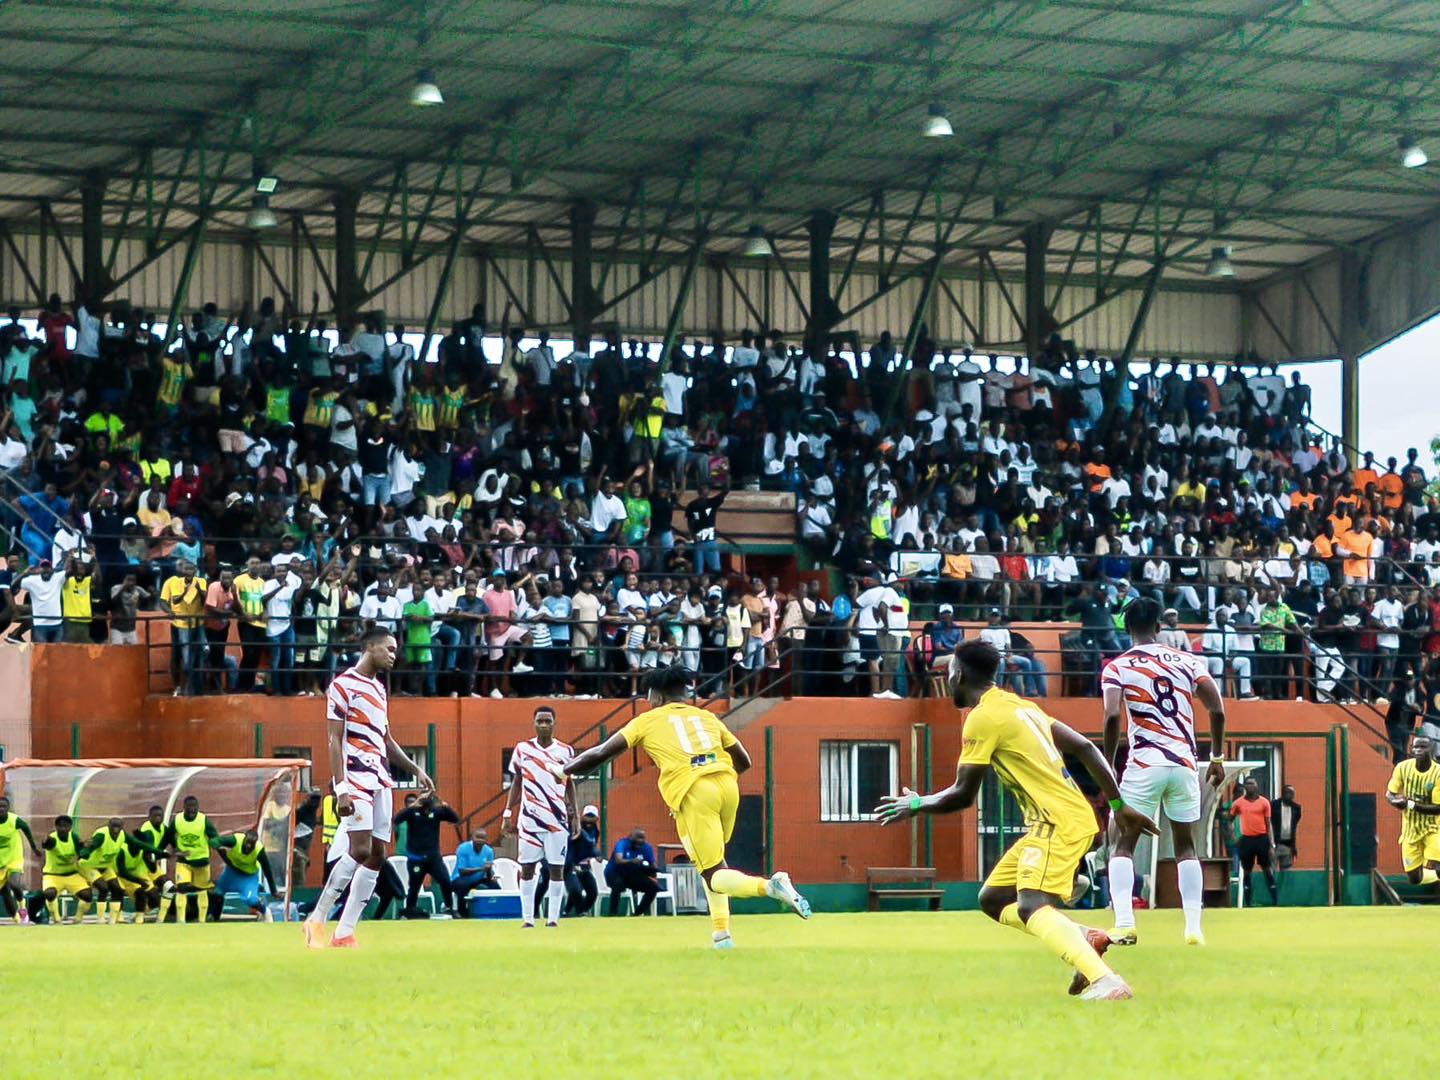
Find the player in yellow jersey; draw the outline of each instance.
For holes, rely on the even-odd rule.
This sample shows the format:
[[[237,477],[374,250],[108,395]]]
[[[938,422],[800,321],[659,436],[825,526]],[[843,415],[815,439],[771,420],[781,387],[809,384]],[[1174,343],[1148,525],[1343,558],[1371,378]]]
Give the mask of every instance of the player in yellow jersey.
[[[1440,880],[1440,792],[1435,791],[1440,779],[1440,764],[1434,760],[1432,742],[1427,736],[1416,735],[1412,743],[1412,757],[1396,765],[1387,787],[1386,798],[1391,805],[1402,811],[1400,842],[1404,870],[1413,884],[1434,885]]]
[[[60,924],[59,898],[63,893],[72,896],[78,904],[77,917],[93,897],[89,881],[81,871],[80,858],[85,852],[73,830],[73,819],[68,815],[61,814],[54,819],[54,829],[41,844],[45,854],[42,878],[42,894],[52,925]]]
[[[138,829],[136,833],[125,833],[119,838],[115,866],[115,877],[111,891],[118,890],[121,896],[130,898],[134,909],[133,924],[144,924],[147,908],[158,908],[160,901],[160,888],[150,861],[159,853],[138,836]]]
[[[808,920],[811,907],[782,870],[767,878],[751,876],[726,866],[724,850],[733,832],[739,801],[737,775],[752,766],[747,750],[716,716],[688,701],[691,674],[684,668],[675,664],[647,674],[643,683],[653,708],[637,716],[607,740],[571,759],[556,775],[585,775],[632,747],[643,748],[660,771],[658,790],[672,813],[681,842],[702,877],[712,920],[712,943],[717,950],[734,947],[729,928],[729,897],[771,897]]]
[[[0,899],[6,911],[17,923],[21,921],[21,910],[25,902],[24,875],[24,850],[20,841],[22,835],[32,850],[38,857],[41,852],[26,821],[11,812],[8,798],[0,797]]]
[[[899,796],[887,796],[875,812],[882,826],[923,813],[938,814],[962,810],[974,804],[987,769],[992,769],[1023,809],[1027,831],[1000,859],[983,885],[979,899],[982,910],[999,923],[1030,934],[1077,971],[1069,991],[1086,1000],[1131,999],[1132,989],[1101,958],[1110,941],[1102,931],[1083,929],[1057,908],[1072,892],[1078,867],[1094,841],[1098,829],[1094,813],[1065,768],[1064,754],[1078,758],[1109,801],[1118,826],[1156,834],[1155,823],[1123,803],[1113,771],[1097,746],[1028,701],[994,685],[1001,657],[991,644],[976,640],[959,644],[949,666],[955,707],[970,710],[964,722],[962,751],[953,785],[926,797],[905,788]]]
[[[95,830],[80,863],[80,870],[88,880],[95,898],[95,913],[97,922],[105,922],[108,908],[108,921],[113,925],[119,925],[125,892],[120,885],[116,866],[121,848],[126,838],[123,822],[120,818],[111,818],[105,825]]]
[[[171,819],[164,834],[162,846],[173,847],[176,853],[175,868],[176,891],[180,894],[176,917],[177,923],[185,923],[189,895],[195,895],[198,906],[198,922],[203,923],[207,920],[212,882],[210,852],[219,838],[216,828],[200,810],[198,798],[188,794],[182,802],[182,812]]]

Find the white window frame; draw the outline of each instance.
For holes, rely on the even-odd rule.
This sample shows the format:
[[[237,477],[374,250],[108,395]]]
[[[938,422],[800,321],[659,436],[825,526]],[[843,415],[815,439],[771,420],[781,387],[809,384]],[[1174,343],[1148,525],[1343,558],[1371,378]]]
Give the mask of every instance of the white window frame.
[[[301,768],[296,783],[296,792],[308,791],[312,785],[312,774],[313,761],[311,748],[300,746],[279,746],[274,748],[271,756],[275,758],[309,760],[312,764]]]
[[[430,771],[430,763],[428,759],[428,750],[426,746],[406,746],[401,748],[403,751],[418,768],[428,775]],[[412,775],[402,777],[396,776],[396,790],[419,790],[418,780]]]
[[[900,790],[900,743],[888,740],[821,740],[819,757],[820,785],[820,821],[825,822],[864,822],[874,820],[873,807],[859,807],[858,757],[862,750],[885,749],[889,754],[889,791],[893,793]]]
[[[1276,742],[1240,742],[1237,747],[1236,756],[1238,760],[1256,763],[1264,768],[1268,786],[1261,787],[1260,794],[1273,802],[1278,798],[1284,784],[1282,743]],[[1253,772],[1249,774],[1259,780],[1260,776]]]

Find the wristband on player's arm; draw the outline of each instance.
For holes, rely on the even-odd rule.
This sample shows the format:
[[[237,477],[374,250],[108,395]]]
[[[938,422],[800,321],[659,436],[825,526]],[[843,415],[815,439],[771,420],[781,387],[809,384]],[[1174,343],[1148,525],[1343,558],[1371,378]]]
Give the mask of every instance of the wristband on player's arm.
[[[912,814],[919,814],[923,803],[922,797],[914,794],[909,801],[908,808]]]
[[[1112,810],[1113,811],[1117,811],[1126,805],[1124,802],[1123,798],[1118,797],[1109,800],[1109,804]]]

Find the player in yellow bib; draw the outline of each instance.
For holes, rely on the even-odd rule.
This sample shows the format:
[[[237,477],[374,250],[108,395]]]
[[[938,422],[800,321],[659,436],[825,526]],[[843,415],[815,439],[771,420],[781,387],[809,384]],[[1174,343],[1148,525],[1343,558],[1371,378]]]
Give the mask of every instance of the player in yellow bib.
[[[1440,764],[1434,760],[1431,739],[1418,734],[1412,741],[1412,757],[1396,765],[1387,786],[1386,800],[1403,813],[1400,839],[1403,867],[1410,881],[1415,884],[1434,885],[1440,880],[1440,793],[1436,789],[1440,784]]]
[[[119,890],[122,896],[130,898],[134,907],[133,924],[144,924],[147,908],[158,908],[160,901],[160,888],[152,863],[159,852],[139,837],[137,832],[123,834],[120,839],[115,864],[116,877],[112,887]]]
[[[1116,779],[1099,748],[1025,699],[996,687],[994,680],[1001,658],[995,647],[977,639],[958,645],[949,668],[955,707],[970,710],[964,721],[961,755],[953,785],[926,797],[904,788],[900,795],[885,797],[875,812],[882,826],[923,813],[943,814],[973,806],[987,770],[992,769],[1023,809],[1027,831],[1000,859],[983,885],[979,899],[982,910],[999,923],[1030,934],[1077,971],[1069,991],[1091,1001],[1132,998],[1131,988],[1101,958],[1110,941],[1102,931],[1083,929],[1057,908],[1072,894],[1077,870],[1097,834],[1096,816],[1065,768],[1064,754],[1078,759],[1109,801],[1118,826],[1156,834],[1155,824],[1121,800]]]
[[[45,854],[42,878],[42,894],[52,925],[60,924],[59,895],[70,894],[78,902],[77,916],[91,901],[93,894],[88,880],[81,871],[80,860],[85,850],[73,831],[73,819],[68,815],[59,815],[54,820],[54,829],[41,844]]]
[[[126,838],[123,822],[120,818],[111,818],[106,825],[95,830],[80,864],[81,871],[88,879],[95,897],[95,912],[97,921],[105,921],[105,911],[108,907],[108,921],[113,925],[119,925],[125,893],[120,884],[116,867],[120,852]]]
[[[164,835],[164,846],[173,847],[176,853],[175,874],[176,891],[182,896],[177,911],[177,923],[185,922],[186,896],[195,894],[198,905],[198,921],[203,924],[207,919],[212,881],[211,875],[210,850],[219,838],[216,828],[200,810],[197,796],[189,795],[183,800],[182,813],[172,818]]]
[[[8,798],[0,797],[0,899],[7,913],[18,923],[21,918],[21,906],[26,902],[23,878],[25,865],[24,849],[21,844],[22,835],[34,854],[40,856],[41,852],[26,821],[11,812]]]
[[[658,788],[673,816],[681,842],[703,879],[713,925],[712,944],[721,950],[733,947],[729,926],[729,897],[771,897],[808,920],[811,910],[808,902],[795,888],[788,874],[782,871],[763,879],[727,867],[724,850],[733,832],[739,801],[737,775],[752,765],[747,750],[717,717],[689,701],[690,672],[677,664],[650,672],[643,681],[653,708],[637,716],[607,740],[571,759],[563,768],[564,775],[585,775],[632,747],[643,748],[660,771]]]

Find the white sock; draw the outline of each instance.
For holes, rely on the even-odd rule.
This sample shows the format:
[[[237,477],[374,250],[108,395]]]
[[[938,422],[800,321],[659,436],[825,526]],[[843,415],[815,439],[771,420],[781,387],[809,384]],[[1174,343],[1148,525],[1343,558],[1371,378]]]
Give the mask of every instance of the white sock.
[[[1135,879],[1133,858],[1117,856],[1112,858],[1109,863],[1109,884],[1113,908],[1115,915],[1115,926],[1119,928],[1133,928],[1135,924],[1133,908],[1133,887]]]
[[[361,865],[355,872],[351,885],[351,890],[341,915],[336,932],[336,937],[345,937],[353,934],[378,881],[379,871]]]
[[[1199,859],[1187,859],[1178,863],[1177,871],[1187,934],[1200,934],[1203,890],[1203,871]]]
[[[563,880],[556,881],[553,877],[547,891],[548,908],[547,915],[547,921],[555,922],[559,921],[565,900],[565,886]]]
[[[534,904],[539,880],[533,876],[529,878],[522,877],[519,884],[521,898],[522,920],[528,923],[534,921]]]
[[[347,853],[343,853],[334,863],[327,877],[325,884],[313,910],[307,918],[310,922],[323,923],[328,920],[341,894],[350,882],[358,868],[358,863]]]

